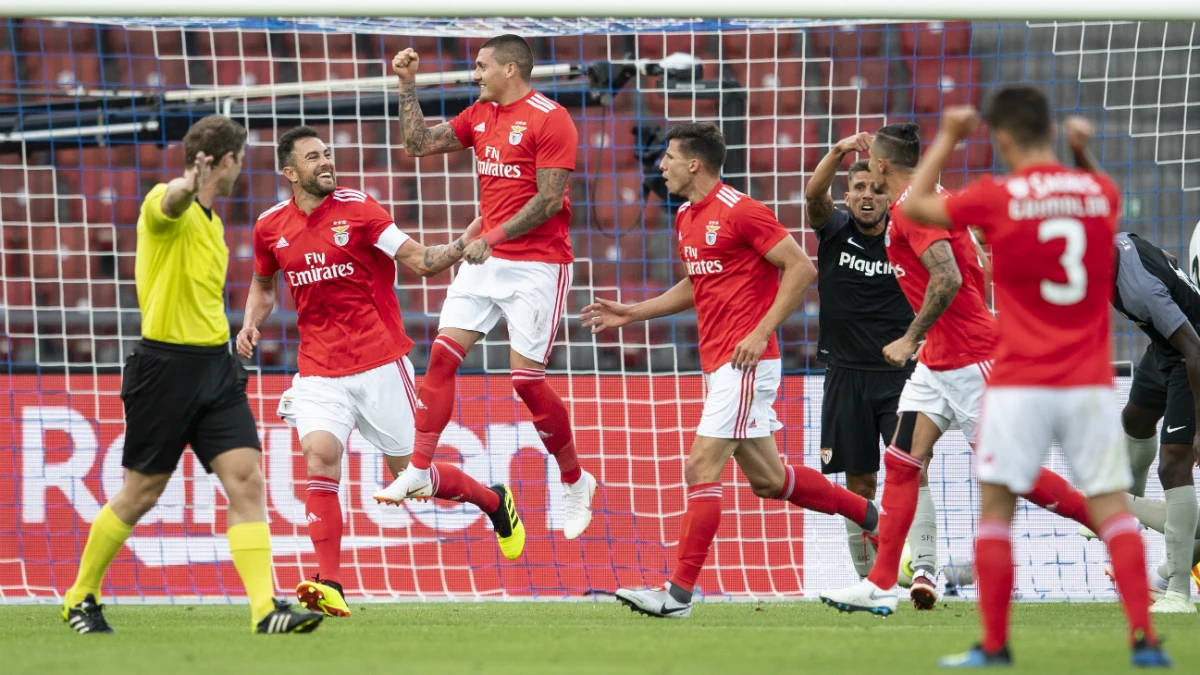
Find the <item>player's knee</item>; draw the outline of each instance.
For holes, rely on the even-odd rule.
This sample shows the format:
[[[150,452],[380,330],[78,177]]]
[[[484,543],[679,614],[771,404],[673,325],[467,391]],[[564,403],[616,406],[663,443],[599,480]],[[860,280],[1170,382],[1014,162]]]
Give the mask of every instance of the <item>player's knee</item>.
[[[782,477],[748,477],[752,491],[757,497],[764,499],[774,499],[779,498],[783,491],[784,486]]]
[[[265,480],[262,473],[257,464],[253,464],[228,472],[222,477],[222,482],[231,503],[245,504],[250,503],[259,503],[265,499]]]
[[[1192,480],[1193,459],[1191,446],[1182,444],[1166,444],[1161,446],[1160,455],[1157,474],[1165,490],[1190,484]]]
[[[711,462],[705,461],[705,458],[697,453],[690,454],[685,464],[685,482],[689,486],[713,482],[719,480],[719,467],[715,473],[710,466]]]
[[[340,441],[331,433],[323,431],[314,431],[305,435],[301,442],[302,451],[305,456],[308,476],[321,476],[336,479],[340,479],[342,447]]]
[[[870,500],[875,498],[877,490],[877,473],[862,474],[848,474],[846,476],[846,488],[851,492]]]
[[[1126,405],[1122,411],[1122,426],[1125,433],[1134,438],[1145,439],[1154,437],[1157,431],[1158,416],[1147,410],[1131,403]]]

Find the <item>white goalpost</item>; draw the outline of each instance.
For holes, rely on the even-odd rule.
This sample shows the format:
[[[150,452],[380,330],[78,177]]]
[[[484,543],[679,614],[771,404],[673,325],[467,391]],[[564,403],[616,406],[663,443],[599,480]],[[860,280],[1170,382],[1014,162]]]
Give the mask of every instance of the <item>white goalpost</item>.
[[[508,382],[506,333],[491,334],[465,361],[454,420],[442,438],[443,452],[480,480],[508,482],[518,494],[530,539],[523,559],[510,563],[499,557],[488,522],[473,509],[419,504],[384,510],[369,498],[386,474],[381,457],[359,435],[352,436],[344,466],[345,586],[354,599],[595,599],[621,587],[655,584],[671,569],[684,502],[683,462],[703,400],[694,317],[686,315],[595,338],[579,326],[578,311],[596,295],[634,301],[660,292],[680,278],[670,210],[653,169],[670,123],[715,120],[730,142],[726,180],[771,207],[813,257],[817,243],[804,217],[803,188],[821,155],[837,138],[897,121],[915,121],[930,136],[943,105],[980,102],[995,86],[1032,82],[1049,91],[1056,116],[1083,114],[1096,123],[1098,158],[1125,192],[1125,227],[1184,257],[1200,204],[1200,4],[1017,0],[986,7],[944,0],[910,3],[743,2],[581,3],[519,2],[508,19],[480,1],[407,8],[373,0],[258,2],[215,0],[179,8],[141,0],[105,4],[48,0],[32,6],[5,2],[0,36],[0,360],[8,391],[0,391],[0,602],[51,601],[71,583],[89,523],[121,484],[120,364],[140,333],[132,270],[138,204],[149,187],[182,171],[181,132],[202,114],[226,113],[250,128],[246,169],[222,211],[230,254],[228,316],[238,326],[252,263],[250,230],[255,217],[282,197],[273,144],[281,132],[300,123],[316,126],[334,149],[340,184],[370,192],[405,229],[428,244],[447,243],[477,212],[477,180],[471,152],[412,160],[401,149],[390,56],[409,45],[421,52],[420,102],[430,123],[449,118],[471,102],[470,65],[482,40],[509,31],[527,37],[537,54],[534,88],[570,109],[581,138],[570,189],[576,279],[548,372],[570,407],[582,464],[600,480],[595,521],[583,539],[567,542],[556,519],[561,489],[538,436]],[[724,519],[698,591],[706,600],[803,599],[854,581],[841,520],[758,499],[730,469]],[[239,594],[223,535],[225,501],[219,487],[189,458],[111,569],[104,592],[116,602],[220,602]],[[303,507],[304,465],[293,433],[273,415],[294,370],[298,340],[291,294],[283,290],[254,363],[250,394],[263,439],[277,582],[286,589],[314,567]],[[1023,506],[1015,530],[1018,588],[1027,599],[1114,599],[1102,544],[1079,538],[1072,522]],[[781,452],[819,469],[822,369],[816,352],[818,299],[814,290],[780,332],[786,375],[778,403]],[[939,507],[939,563],[970,560],[976,504],[969,446],[953,431],[938,446],[930,478]],[[396,285],[419,371],[424,366],[450,276],[424,280],[401,272]],[[952,188],[998,168],[984,130],[957,151],[942,181]],[[1116,361],[1136,361],[1145,343],[1126,322],[1115,323]],[[1147,534],[1151,561],[1162,560],[1162,537]]]

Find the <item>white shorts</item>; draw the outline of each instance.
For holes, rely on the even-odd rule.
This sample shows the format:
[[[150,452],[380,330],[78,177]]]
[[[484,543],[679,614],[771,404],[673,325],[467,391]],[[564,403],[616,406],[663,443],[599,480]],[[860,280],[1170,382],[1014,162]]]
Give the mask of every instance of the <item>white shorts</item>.
[[[415,432],[415,408],[416,394],[413,366],[406,356],[399,361],[385,364],[364,372],[342,377],[295,376],[292,385],[281,397],[277,413],[290,426],[296,428],[300,438],[314,431],[327,431],[339,439],[344,450],[351,431],[357,426],[363,437],[387,456],[409,456],[413,451]]]
[[[982,482],[1007,486],[1014,494],[1026,494],[1032,489],[1041,469],[1043,460],[1053,441],[1059,441],[1070,467],[1074,482],[1086,496],[1126,491],[1132,485],[1132,475],[1119,417],[1119,408],[1114,390],[1106,386],[1090,386],[1066,388],[1005,386],[990,388],[985,396],[976,466],[977,478]]]
[[[981,399],[985,390],[987,373],[991,370],[991,362],[983,362],[952,370],[936,371],[919,362],[902,390],[896,412],[917,412],[926,414],[944,432],[953,424],[961,429],[969,443],[975,443]]]
[[[454,328],[488,334],[503,315],[507,324],[511,348],[526,358],[544,364],[549,361],[552,344],[565,310],[566,299],[572,283],[572,265],[564,264],[507,260],[492,256],[481,265],[462,264],[449,288],[440,316],[439,329]]]
[[[697,435],[713,438],[730,439],[760,438],[768,436],[782,428],[773,407],[781,381],[781,359],[762,360],[753,371],[740,371],[727,364],[704,376],[707,392],[701,419],[697,429]]]

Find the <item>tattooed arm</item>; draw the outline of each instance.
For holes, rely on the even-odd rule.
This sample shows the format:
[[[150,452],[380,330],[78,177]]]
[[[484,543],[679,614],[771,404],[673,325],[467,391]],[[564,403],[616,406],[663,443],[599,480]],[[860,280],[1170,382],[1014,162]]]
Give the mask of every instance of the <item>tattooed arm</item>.
[[[399,79],[399,118],[402,137],[405,150],[410,157],[418,157],[461,150],[465,147],[454,132],[449,123],[441,123],[431,128],[427,125],[417,97],[415,81],[419,60],[417,53],[411,49],[404,49],[393,58],[392,66]]]
[[[570,171],[562,168],[539,168],[536,172],[538,192],[511,218],[500,226],[469,245],[463,256],[468,263],[480,264],[490,256],[492,248],[498,243],[521,236],[543,224],[562,210]]]
[[[922,263],[930,273],[930,277],[920,311],[916,315],[905,335],[886,346],[883,351],[886,360],[893,365],[901,366],[910,359],[929,330],[948,308],[962,284],[961,273],[954,258],[949,240],[939,240],[930,246],[920,257]]]
[[[478,235],[482,222],[482,218],[476,218],[462,235],[450,244],[431,246],[426,246],[412,239],[406,240],[396,252],[395,259],[409,269],[424,277],[433,276],[447,269],[463,258],[463,253],[467,247]]]

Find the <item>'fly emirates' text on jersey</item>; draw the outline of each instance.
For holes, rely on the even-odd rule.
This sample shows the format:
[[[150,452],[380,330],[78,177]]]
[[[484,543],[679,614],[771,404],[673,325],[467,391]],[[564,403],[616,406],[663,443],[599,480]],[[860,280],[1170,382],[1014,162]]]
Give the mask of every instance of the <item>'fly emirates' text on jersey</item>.
[[[404,332],[399,304],[393,287],[396,274],[394,254],[408,238],[396,228],[392,218],[369,194],[339,187],[308,216],[289,199],[264,212],[254,225],[254,273],[267,278],[280,270],[295,300],[300,341],[298,368],[301,376],[337,377],[360,373],[406,356],[414,342]]]
[[[780,284],[780,270],[763,256],[789,235],[767,206],[719,182],[711,193],[695,204],[686,203],[679,208],[676,223],[680,254],[694,287],[694,300],[698,320],[701,364],[704,373],[710,373],[730,362],[735,346],[754,330],[775,300]],[[772,333],[761,359],[779,359],[780,354],[776,335]]]
[[[536,169],[575,169],[578,135],[573,121],[565,108],[535,91],[531,91],[524,98],[503,107],[491,102],[476,102],[454,118],[449,124],[464,147],[474,148],[480,184],[480,208],[483,219],[483,233],[499,227],[515,215],[538,192]],[[573,262],[569,231],[571,215],[569,199],[565,195],[562,210],[528,233],[497,245],[491,254],[503,259],[563,264]]]
[[[915,312],[920,313],[931,275],[919,258],[931,245],[942,240],[949,241],[963,283],[949,306],[928,331],[918,359],[931,370],[952,370],[991,359],[997,340],[997,327],[995,319],[986,307],[984,292],[984,273],[973,241],[967,229],[949,231],[917,224],[906,216],[900,207],[909,192],[907,188],[889,208],[890,218],[885,241],[896,279]]]
[[[1109,301],[1113,290],[1114,244],[1119,212],[1119,192],[1110,178],[1055,164],[1030,167],[1004,178],[985,178],[972,184],[947,201],[947,211],[956,229],[962,231],[967,225],[981,227],[992,249],[995,301],[1000,329],[1000,342],[990,384],[1072,387],[1112,384]]]

